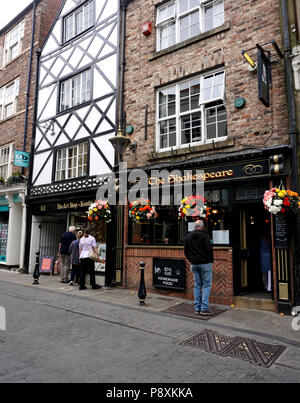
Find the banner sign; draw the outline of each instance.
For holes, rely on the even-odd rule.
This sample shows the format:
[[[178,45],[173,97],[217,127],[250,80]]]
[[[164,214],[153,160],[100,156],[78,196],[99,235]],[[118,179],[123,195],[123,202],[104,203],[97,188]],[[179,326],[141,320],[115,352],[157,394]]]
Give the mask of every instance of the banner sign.
[[[26,152],[19,151],[15,151],[14,165],[17,166],[27,168],[29,167],[29,164],[30,154]]]

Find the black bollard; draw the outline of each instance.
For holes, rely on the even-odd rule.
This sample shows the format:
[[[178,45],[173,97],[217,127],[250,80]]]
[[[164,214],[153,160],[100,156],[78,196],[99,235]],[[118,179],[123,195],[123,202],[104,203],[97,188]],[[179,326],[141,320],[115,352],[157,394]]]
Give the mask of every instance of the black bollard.
[[[140,264],[141,275],[139,288],[138,295],[140,305],[145,305],[145,299],[147,295],[147,294],[145,286],[144,274],[145,266],[145,262],[141,261]]]
[[[33,275],[34,280],[33,285],[38,285],[39,283],[38,278],[39,280],[40,274],[39,268],[40,252],[36,252],[36,260],[35,269]]]

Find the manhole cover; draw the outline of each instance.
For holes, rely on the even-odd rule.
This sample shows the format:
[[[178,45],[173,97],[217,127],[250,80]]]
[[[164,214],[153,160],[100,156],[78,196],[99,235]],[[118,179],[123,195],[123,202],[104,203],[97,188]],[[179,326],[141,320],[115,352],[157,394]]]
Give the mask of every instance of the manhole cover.
[[[245,360],[253,364],[254,364],[266,367],[270,367],[283,352],[287,348],[279,345],[272,345],[258,342],[255,340],[239,337],[234,338],[219,334],[215,332],[207,329],[179,343],[179,344],[194,347],[226,357],[231,357]]]

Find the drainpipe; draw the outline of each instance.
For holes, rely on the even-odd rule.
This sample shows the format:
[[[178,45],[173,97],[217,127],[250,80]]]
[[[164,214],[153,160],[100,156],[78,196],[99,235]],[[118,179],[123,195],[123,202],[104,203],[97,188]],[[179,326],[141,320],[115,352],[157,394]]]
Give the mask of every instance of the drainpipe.
[[[26,97],[25,121],[24,127],[23,144],[23,149],[24,153],[26,151],[27,133],[28,126],[29,108],[30,96],[30,92],[32,73],[33,54],[34,46],[35,33],[36,19],[36,0],[34,0],[33,3],[33,16],[32,29],[31,46],[29,63],[28,76],[27,86]],[[24,168],[22,168],[22,171],[24,171]]]
[[[284,52],[286,76],[288,106],[289,114],[289,128],[290,142],[292,150],[292,189],[299,194],[298,177],[297,141],[297,128],[296,117],[295,102],[293,80],[293,76],[290,56],[292,53],[289,32],[289,26],[287,0],[281,0],[282,14],[283,32]],[[298,214],[296,219],[294,261],[295,285],[295,304],[299,306],[300,304],[300,249],[299,245],[300,239],[300,218]]]

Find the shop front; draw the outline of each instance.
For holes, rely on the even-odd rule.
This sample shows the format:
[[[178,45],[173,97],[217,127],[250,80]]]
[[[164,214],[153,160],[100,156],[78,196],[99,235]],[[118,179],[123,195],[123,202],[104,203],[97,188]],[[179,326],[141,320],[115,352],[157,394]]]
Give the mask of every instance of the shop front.
[[[210,160],[166,167],[171,172],[167,179],[173,186],[170,205],[156,206],[157,220],[140,223],[132,222],[126,214],[125,233],[126,239],[124,257],[124,283],[126,287],[137,288],[139,283],[139,264],[142,259],[146,264],[145,277],[147,290],[193,300],[193,277],[184,255],[184,239],[188,232],[194,230],[194,222],[178,218],[178,210],[180,202],[174,188],[188,180],[197,179],[197,174],[189,173],[203,170],[204,194],[209,211],[205,224],[214,246],[213,285],[210,302],[228,305],[232,304],[273,310],[277,310],[277,302],[288,303],[291,299],[292,270],[290,264],[290,242],[282,249],[278,249],[276,243],[275,230],[279,228],[277,221],[266,211],[262,202],[265,190],[281,183],[287,183],[288,176],[282,164],[274,170],[274,152],[254,153],[249,156],[240,154],[230,158],[220,158],[218,162]],[[149,199],[152,186],[162,183],[161,177],[152,176],[149,169]],[[278,271],[287,274],[283,285],[279,282]],[[276,258],[280,253],[284,253],[284,260]],[[266,256],[266,249],[269,258],[262,260],[262,255]],[[285,295],[279,291],[286,289]],[[284,267],[278,266],[283,261]]]
[[[110,262],[112,261],[110,243],[110,225],[103,221],[91,222],[87,219],[87,213],[91,204],[95,202],[96,191],[91,191],[80,194],[79,192],[76,196],[67,195],[52,196],[42,200],[31,198],[29,202],[29,213],[31,217],[31,241],[29,259],[29,272],[33,272],[36,260],[36,252],[40,251],[40,260],[44,257],[52,257],[54,262],[58,254],[58,247],[63,233],[67,231],[70,226],[74,226],[77,232],[88,227],[95,238],[97,243],[100,261],[95,263],[95,268],[96,274],[105,276],[105,283],[111,282],[110,275]]]

